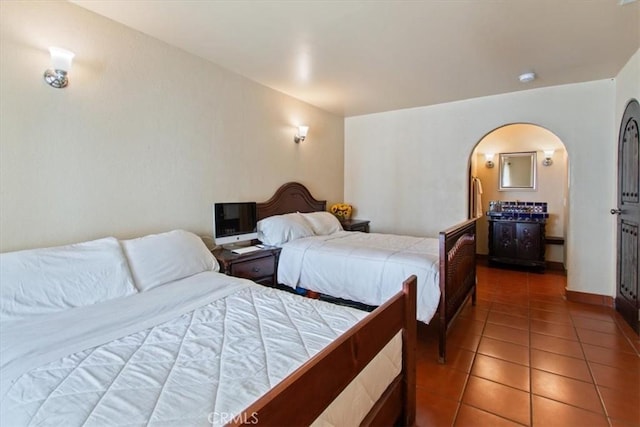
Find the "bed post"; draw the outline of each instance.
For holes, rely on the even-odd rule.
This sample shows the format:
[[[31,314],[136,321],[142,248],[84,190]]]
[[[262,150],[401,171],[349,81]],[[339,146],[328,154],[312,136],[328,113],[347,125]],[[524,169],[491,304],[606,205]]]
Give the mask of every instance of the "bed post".
[[[404,312],[405,317],[404,321],[403,338],[403,394],[402,421],[404,426],[412,426],[415,424],[416,410],[416,354],[417,332],[416,307],[417,293],[417,278],[413,275],[403,282],[403,289],[405,305]]]

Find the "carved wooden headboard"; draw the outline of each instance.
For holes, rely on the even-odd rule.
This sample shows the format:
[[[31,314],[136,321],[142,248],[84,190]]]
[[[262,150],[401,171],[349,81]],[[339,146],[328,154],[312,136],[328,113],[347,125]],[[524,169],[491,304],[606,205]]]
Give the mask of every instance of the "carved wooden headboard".
[[[268,201],[261,203],[257,203],[257,219],[260,220],[270,216],[296,212],[300,212],[305,213],[326,210],[326,201],[316,200],[305,186],[296,182],[290,182],[281,186]]]

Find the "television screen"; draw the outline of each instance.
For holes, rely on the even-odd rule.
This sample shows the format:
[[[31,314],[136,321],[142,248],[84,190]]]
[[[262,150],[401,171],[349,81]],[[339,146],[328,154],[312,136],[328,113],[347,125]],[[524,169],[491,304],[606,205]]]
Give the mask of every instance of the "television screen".
[[[214,203],[214,237],[217,244],[236,242],[257,238],[256,229],[257,220],[256,219],[256,202],[239,202],[235,203]]]

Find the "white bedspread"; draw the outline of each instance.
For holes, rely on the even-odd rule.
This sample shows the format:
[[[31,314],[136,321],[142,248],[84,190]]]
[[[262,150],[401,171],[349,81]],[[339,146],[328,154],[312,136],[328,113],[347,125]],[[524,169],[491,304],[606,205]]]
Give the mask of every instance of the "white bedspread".
[[[294,240],[283,245],[278,266],[278,282],[294,288],[300,287],[336,297],[376,306],[382,304],[401,289],[402,282],[413,273],[418,277],[417,310],[417,319],[428,324],[438,307],[440,295],[439,280],[439,252],[438,239],[372,233],[350,232],[345,231],[326,236],[315,236]]]
[[[1,424],[9,426],[32,425],[219,425],[224,424],[363,317],[365,312],[310,300],[212,272],[206,272],[133,296],[56,314],[29,324],[2,325],[2,377]],[[394,369],[385,366],[392,378],[399,372],[401,360],[394,356]],[[393,352],[399,353],[397,344]]]

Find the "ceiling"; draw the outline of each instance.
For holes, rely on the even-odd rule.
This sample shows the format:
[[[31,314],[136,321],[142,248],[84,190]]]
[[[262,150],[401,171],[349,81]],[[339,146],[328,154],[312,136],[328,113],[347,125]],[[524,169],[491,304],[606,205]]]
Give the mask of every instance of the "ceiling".
[[[631,0],[506,0],[341,1],[265,0],[260,1],[184,0],[151,1],[147,0],[71,0],[76,4],[194,54],[262,84],[341,116],[351,116],[440,103],[534,88],[615,77],[640,46],[640,2]],[[530,83],[519,83],[518,74],[534,70],[538,78]]]

